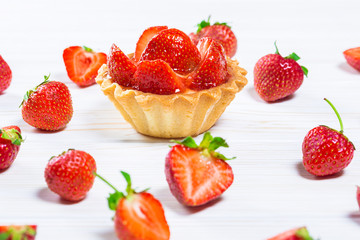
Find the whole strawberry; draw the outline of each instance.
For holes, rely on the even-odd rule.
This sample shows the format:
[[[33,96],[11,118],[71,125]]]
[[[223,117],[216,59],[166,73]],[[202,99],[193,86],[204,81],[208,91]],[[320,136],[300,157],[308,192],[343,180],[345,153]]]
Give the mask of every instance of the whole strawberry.
[[[79,201],[86,197],[87,192],[91,189],[94,181],[96,169],[96,163],[93,157],[89,154],[83,151],[70,149],[57,156],[51,158],[48,163],[45,170],[45,179],[48,186],[50,190],[57,194],[64,199],[70,201]]]
[[[27,92],[21,105],[22,107],[22,116],[25,122],[36,128],[49,131],[55,131],[64,128],[71,120],[73,113],[73,109],[71,97],[69,89],[64,83],[55,81],[49,81],[49,76],[44,76],[45,80],[34,89]]]
[[[207,203],[219,197],[223,192],[229,188],[233,181],[233,174],[232,169],[225,161],[227,158],[214,150],[220,147],[229,147],[223,138],[217,137],[212,137],[210,133],[208,132],[204,134],[202,142],[198,146],[192,137],[187,137],[181,142],[174,141],[179,144],[172,147],[166,158],[165,169],[166,178],[170,189],[172,193],[179,202],[187,206],[199,206]]]
[[[237,40],[235,35],[231,29],[231,27],[226,23],[221,23],[217,22],[212,25],[210,23],[210,16],[207,21],[205,20],[198,24],[198,28],[196,33],[190,33],[189,36],[196,46],[197,45],[200,39],[204,37],[208,37],[213,39],[220,43],[224,48],[225,50],[226,55],[230,57],[230,58],[234,56],[237,50]]]
[[[12,72],[9,66],[2,57],[0,54],[0,94],[7,89],[10,85],[12,78]]]
[[[360,209],[360,186],[357,186],[356,196],[357,202],[359,206]]]
[[[275,236],[271,238],[267,239],[268,240],[314,240],[309,234],[309,233],[306,227],[299,227],[301,228],[297,228],[286,231]]]
[[[17,155],[20,148],[20,146],[23,141],[20,128],[17,126],[8,126],[1,129],[0,130],[0,170],[3,170],[8,168],[14,161]]]
[[[294,93],[303,83],[304,75],[307,76],[308,70],[304,67],[299,65],[296,61],[301,58],[294,53],[293,53],[286,57],[285,58],[280,55],[275,43],[276,50],[276,54],[269,54],[259,59],[255,66],[254,71],[254,83],[255,89],[259,95],[262,99],[268,102],[272,102],[277,100],[282,99]]]
[[[37,225],[8,225],[4,226],[0,226],[0,239],[3,240],[34,240],[36,235],[37,227]]]
[[[160,202],[149,193],[144,190],[140,192],[136,192],[131,185],[131,179],[128,173],[121,171],[122,174],[127,182],[126,193],[124,193],[119,191],[105,179],[96,173],[94,174],[116,191],[108,197],[108,205],[110,209],[115,211],[114,221],[115,223],[115,229],[118,239],[123,240],[168,240],[170,237],[170,230],[166,220],[163,208]]]
[[[339,119],[341,131],[337,131],[326,126],[321,125],[310,130],[305,137],[302,145],[303,159],[303,164],[306,170],[310,173],[317,176],[324,176],[334,174],[340,171],[349,165],[353,158],[355,148],[353,144],[343,133],[343,125],[339,114],[333,105],[329,100],[325,99],[333,109]]]
[[[347,50],[343,52],[345,58],[349,65],[353,67],[355,69],[359,71],[360,71],[360,47],[356,47],[358,48],[352,48]]]

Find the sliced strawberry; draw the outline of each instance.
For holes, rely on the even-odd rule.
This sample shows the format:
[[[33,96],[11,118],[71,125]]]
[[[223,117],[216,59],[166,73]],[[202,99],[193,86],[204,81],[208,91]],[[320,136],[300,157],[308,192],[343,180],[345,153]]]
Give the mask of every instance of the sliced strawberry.
[[[181,31],[176,29],[168,29],[162,31],[154,37],[149,41],[147,46],[141,56],[140,60],[155,60],[160,59],[168,63],[172,69],[176,72],[180,74],[187,74],[194,70],[201,60],[200,54],[198,50],[191,40],[188,35]]]
[[[176,74],[165,61],[161,60],[156,60],[150,61],[146,60],[142,61],[138,64],[137,70],[134,76],[134,82],[133,86],[134,88],[143,92],[147,92],[157,94],[171,94],[183,91],[184,89],[184,85],[182,82],[182,77]]]
[[[110,209],[116,211],[114,216],[115,230],[119,239],[148,240],[168,240],[170,237],[170,230],[165,217],[164,211],[160,202],[145,190],[141,192],[135,192],[131,185],[131,179],[128,173],[121,171],[122,174],[127,182],[126,192],[120,192],[112,185],[97,173],[94,174],[116,191],[108,196],[108,205]]]
[[[219,43],[214,40],[210,38],[201,38],[197,46],[201,54],[202,61],[198,67],[194,72],[190,74],[187,81],[190,89],[197,90],[201,90],[211,88],[217,86],[226,82],[228,77],[227,64],[225,53],[223,47]]]
[[[347,50],[342,53],[344,54],[346,61],[347,59],[348,64],[357,70],[360,71],[360,47],[356,47],[358,48],[352,48]]]
[[[314,239],[310,236],[308,231],[306,227],[300,227],[302,228],[298,228],[292,229],[277,235],[274,237],[267,239],[270,240],[312,240]]]
[[[37,226],[35,225],[10,225],[6,226],[0,226],[0,239],[3,240],[34,240],[36,235]]]
[[[91,85],[95,83],[95,78],[97,75],[98,70],[102,65],[106,63],[107,57],[105,53],[99,52],[94,52],[91,48],[76,46],[72,46],[65,49],[63,53],[63,58],[68,75],[71,80],[79,86],[83,87]]]
[[[233,175],[232,168],[224,161],[225,157],[214,151],[221,146],[228,147],[224,139],[217,137],[213,138],[209,133],[205,133],[203,141],[198,146],[190,136],[179,144],[172,147],[166,158],[165,171],[168,184],[172,193],[177,199],[181,203],[188,206],[199,206],[217,198],[233,183]]]
[[[111,48],[110,53],[107,60],[107,65],[109,70],[109,74],[113,80],[115,82],[123,86],[130,87],[132,86],[133,76],[136,70],[136,66],[135,65],[130,58],[126,55],[125,55],[114,43]]]
[[[140,59],[141,55],[151,39],[160,32],[169,28],[166,26],[152,26],[154,27],[150,27],[143,32],[138,41],[136,45],[136,48],[134,56],[134,59],[137,63]]]

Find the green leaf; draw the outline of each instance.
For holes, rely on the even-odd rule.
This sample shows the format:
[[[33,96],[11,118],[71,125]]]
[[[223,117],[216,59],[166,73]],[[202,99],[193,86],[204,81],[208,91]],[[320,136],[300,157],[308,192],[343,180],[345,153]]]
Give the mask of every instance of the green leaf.
[[[116,211],[118,203],[120,200],[120,199],[125,197],[123,193],[121,192],[116,191],[116,192],[109,194],[108,201],[108,205],[110,209]]]
[[[284,58],[286,59],[291,59],[295,61],[298,61],[300,58],[297,54],[293,52],[294,53],[292,53],[288,56]]]
[[[8,140],[9,140],[13,143],[12,144],[20,146],[23,141],[22,136],[19,131],[18,131],[15,129],[10,129],[6,130],[0,129],[1,138]]]
[[[220,22],[216,22],[212,25],[222,25],[226,26],[231,29],[231,26],[227,25],[229,24],[225,22],[221,23]]]
[[[2,233],[0,233],[0,240],[6,240],[10,237],[10,233],[6,232]]]
[[[212,16],[209,16],[207,21],[205,20],[201,21],[198,25],[197,23],[198,30],[197,28],[197,33],[198,33],[204,28],[208,26],[210,26],[210,17]]]
[[[308,69],[306,67],[302,66],[301,67],[303,71],[305,76],[308,77]]]
[[[229,147],[225,140],[226,139],[224,139],[220,137],[214,137],[210,143],[208,149],[209,147],[209,151],[213,151],[219,148],[220,147]]]
[[[85,46],[83,46],[83,48],[86,52],[90,52],[90,53],[94,51],[90,48]]]
[[[213,152],[212,155],[213,157],[224,160],[224,161],[231,160],[235,159],[237,157],[228,158],[226,157],[222,154],[218,152]]]
[[[203,139],[200,144],[199,147],[201,149],[209,148],[210,144],[213,139],[213,138],[210,132],[206,132],[203,136]]]
[[[172,142],[180,144],[190,148],[198,148],[198,146],[193,138],[189,136],[190,137],[186,137],[183,141],[179,142],[181,141],[171,140],[171,142]]]
[[[125,179],[127,183],[126,192],[128,195],[128,196],[132,194],[133,192],[134,194],[134,190],[131,187],[131,178],[129,174],[123,171],[121,171],[121,173]]]
[[[306,227],[304,227],[300,228],[296,233],[296,236],[299,237],[304,240],[312,240],[314,239],[310,236],[308,231]]]

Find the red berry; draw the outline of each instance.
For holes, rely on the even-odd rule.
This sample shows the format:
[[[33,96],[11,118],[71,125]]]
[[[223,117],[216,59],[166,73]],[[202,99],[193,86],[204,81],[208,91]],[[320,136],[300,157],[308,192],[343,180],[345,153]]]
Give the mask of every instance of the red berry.
[[[36,233],[37,229],[37,225],[10,225],[6,226],[0,226],[0,239],[3,240],[35,240]]]
[[[63,58],[65,65],[67,73],[70,79],[80,87],[85,87],[94,84],[97,73],[100,67],[107,62],[107,57],[105,53],[99,52],[95,52],[91,49],[87,47],[73,46],[66,48],[63,52]]]
[[[140,61],[149,60],[155,60],[160,59],[168,63],[173,70],[177,73],[182,74],[187,74],[194,70],[201,60],[200,54],[198,50],[189,37],[183,32],[177,29],[167,29],[162,31],[155,36],[149,41],[147,46],[143,52],[141,56]]]
[[[20,128],[17,126],[8,126],[1,129],[0,130],[0,170],[3,170],[9,168],[14,161],[17,155],[20,148],[20,146],[23,141]]]
[[[140,37],[136,45],[136,48],[134,56],[134,60],[137,62],[139,61],[143,52],[148,44],[149,41],[160,32],[169,28],[166,26],[154,26],[146,29]]]
[[[183,78],[175,73],[165,61],[161,60],[154,60],[152,61],[146,60],[139,62],[136,72],[134,76],[134,82],[133,86],[134,88],[143,92],[147,92],[157,94],[171,94],[183,91],[185,87],[182,81]]]
[[[196,45],[200,39],[204,37],[208,37],[214,39],[224,47],[226,55],[230,57],[230,58],[234,56],[237,50],[237,40],[235,35],[231,29],[231,27],[225,23],[221,23],[217,22],[212,25],[210,23],[210,16],[208,20],[209,21],[203,21],[199,24],[198,25],[198,29],[196,33],[193,33],[189,34],[189,35],[191,39],[194,43]]]
[[[93,157],[89,154],[83,151],[70,149],[66,152],[64,152],[58,156],[51,158],[48,163],[45,170],[45,179],[50,190],[57,194],[64,199],[70,201],[79,201],[85,198],[86,194],[92,187],[94,181],[96,169],[96,163]]]
[[[300,59],[295,53],[293,53],[287,57],[283,57],[279,54],[277,49],[276,54],[270,54],[263,57],[259,59],[255,66],[254,71],[254,83],[255,89],[261,98],[266,101],[270,102],[282,99],[292,94],[302,85],[304,74],[307,75],[307,69],[299,65],[296,61]]]
[[[309,131],[305,137],[302,145],[303,159],[303,163],[306,170],[310,173],[317,176],[324,176],[334,174],[340,171],[349,165],[353,158],[355,147],[343,133],[343,128],[341,119],[338,113],[332,104],[326,99],[325,99],[332,107],[337,115],[341,126],[341,130],[337,131],[326,126],[318,126]]]
[[[131,180],[130,175],[125,172],[121,172],[127,182],[126,193],[120,192],[112,185],[97,173],[96,175],[116,191],[108,197],[108,205],[110,209],[115,211],[114,221],[115,225],[115,229],[118,239],[149,240],[168,240],[170,237],[170,230],[166,220],[163,208],[160,202],[145,190],[141,192],[136,192],[131,186]]]
[[[360,188],[358,185],[357,187],[356,196],[357,202],[359,206],[360,209]]]
[[[222,84],[226,82],[228,78],[227,63],[223,47],[218,43],[214,40],[210,38],[202,38],[198,44],[198,48],[201,54],[202,58],[201,62],[194,72],[191,73],[188,77],[188,88],[195,90],[200,90],[212,88]]]
[[[310,236],[308,231],[306,227],[300,227],[302,228],[298,228],[292,229],[277,235],[273,237],[268,239],[269,240],[312,240],[314,239]]]
[[[127,87],[132,87],[133,76],[136,70],[136,67],[133,61],[129,59],[129,57],[124,54],[114,43],[111,48],[110,53],[107,60],[107,65],[109,70],[109,74],[113,80],[115,82],[119,84],[120,85]]]
[[[346,61],[347,59],[348,64],[357,70],[360,71],[360,47],[356,47],[358,48],[352,48],[347,50],[342,53],[344,54]]]
[[[205,204],[219,197],[223,192],[229,188],[233,181],[233,175],[232,168],[225,162],[226,158],[215,151],[219,146],[228,147],[224,139],[217,137],[213,138],[210,133],[206,132],[204,135],[203,141],[198,146],[190,136],[178,144],[172,147],[166,158],[165,168],[166,178],[172,193],[180,203],[189,206],[197,206]]]
[[[9,66],[2,57],[0,54],[0,94],[7,89],[10,85],[12,78],[12,72]]]
[[[73,113],[73,109],[71,97],[69,89],[64,83],[55,81],[49,81],[49,76],[45,76],[45,81],[39,85],[33,90],[29,90],[26,94],[22,103],[22,116],[25,122],[26,122],[32,126],[43,130],[54,131],[64,128],[71,120]]]

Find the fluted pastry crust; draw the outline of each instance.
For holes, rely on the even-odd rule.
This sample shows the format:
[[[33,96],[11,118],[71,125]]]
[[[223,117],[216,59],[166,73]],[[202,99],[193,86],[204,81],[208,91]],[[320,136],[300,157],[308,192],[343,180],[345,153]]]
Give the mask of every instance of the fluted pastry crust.
[[[234,98],[236,93],[240,91],[247,83],[245,76],[247,74],[246,70],[238,66],[238,62],[227,57],[228,69],[230,76],[229,80],[225,83],[216,87],[200,91],[196,91],[188,90],[185,92],[168,95],[159,95],[150,93],[146,93],[129,88],[124,87],[114,83],[108,73],[107,65],[105,64],[100,68],[96,80],[104,94],[109,98],[120,112],[126,121],[130,123],[137,131],[145,135],[163,138],[180,138],[188,136],[196,136],[206,131],[212,127]]]

